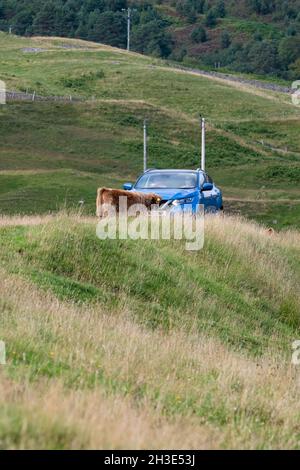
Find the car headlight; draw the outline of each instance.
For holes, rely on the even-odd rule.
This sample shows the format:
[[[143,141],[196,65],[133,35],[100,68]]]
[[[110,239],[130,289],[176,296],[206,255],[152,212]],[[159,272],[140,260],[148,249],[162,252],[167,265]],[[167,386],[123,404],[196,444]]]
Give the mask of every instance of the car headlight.
[[[182,199],[174,200],[172,203],[173,206],[177,206],[187,204],[191,204],[193,202],[193,198],[184,198],[186,199]]]

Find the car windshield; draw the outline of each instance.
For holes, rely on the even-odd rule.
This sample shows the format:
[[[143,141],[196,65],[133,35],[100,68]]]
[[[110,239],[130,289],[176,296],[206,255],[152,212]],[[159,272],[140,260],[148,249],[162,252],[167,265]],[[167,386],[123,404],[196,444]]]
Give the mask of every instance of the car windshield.
[[[179,172],[163,172],[161,173],[151,173],[143,175],[138,182],[136,186],[137,189],[194,189],[197,185],[197,173]]]

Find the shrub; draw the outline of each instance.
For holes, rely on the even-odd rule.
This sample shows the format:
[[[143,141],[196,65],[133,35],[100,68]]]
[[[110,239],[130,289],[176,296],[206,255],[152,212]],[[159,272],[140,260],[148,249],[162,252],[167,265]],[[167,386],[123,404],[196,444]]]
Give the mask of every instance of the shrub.
[[[201,26],[199,26],[192,31],[191,35],[191,39],[196,43],[202,43],[207,41],[207,34],[205,28]]]
[[[212,9],[210,9],[207,14],[205,19],[205,23],[207,27],[214,27],[217,23],[217,18],[214,10]]]

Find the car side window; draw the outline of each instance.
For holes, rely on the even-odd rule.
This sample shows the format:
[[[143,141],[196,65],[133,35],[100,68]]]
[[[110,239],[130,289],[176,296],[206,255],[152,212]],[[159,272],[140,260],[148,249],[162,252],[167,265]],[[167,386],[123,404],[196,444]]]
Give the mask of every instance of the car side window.
[[[206,173],[206,178],[205,182],[208,183],[213,184],[213,179],[207,174]]]

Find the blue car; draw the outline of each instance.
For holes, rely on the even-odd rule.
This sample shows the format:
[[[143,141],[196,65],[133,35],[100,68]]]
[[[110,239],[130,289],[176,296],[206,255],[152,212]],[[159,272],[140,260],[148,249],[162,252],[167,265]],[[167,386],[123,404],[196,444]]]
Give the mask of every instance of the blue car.
[[[135,184],[128,183],[124,184],[123,188],[128,191],[133,191],[145,193],[155,193],[161,197],[161,202],[160,206],[162,210],[171,209],[172,212],[185,211],[196,213],[199,204],[204,206],[205,212],[217,212],[223,209],[223,205],[222,192],[214,183],[210,176],[200,169],[196,170],[162,170],[152,169],[147,171],[140,176]]]

